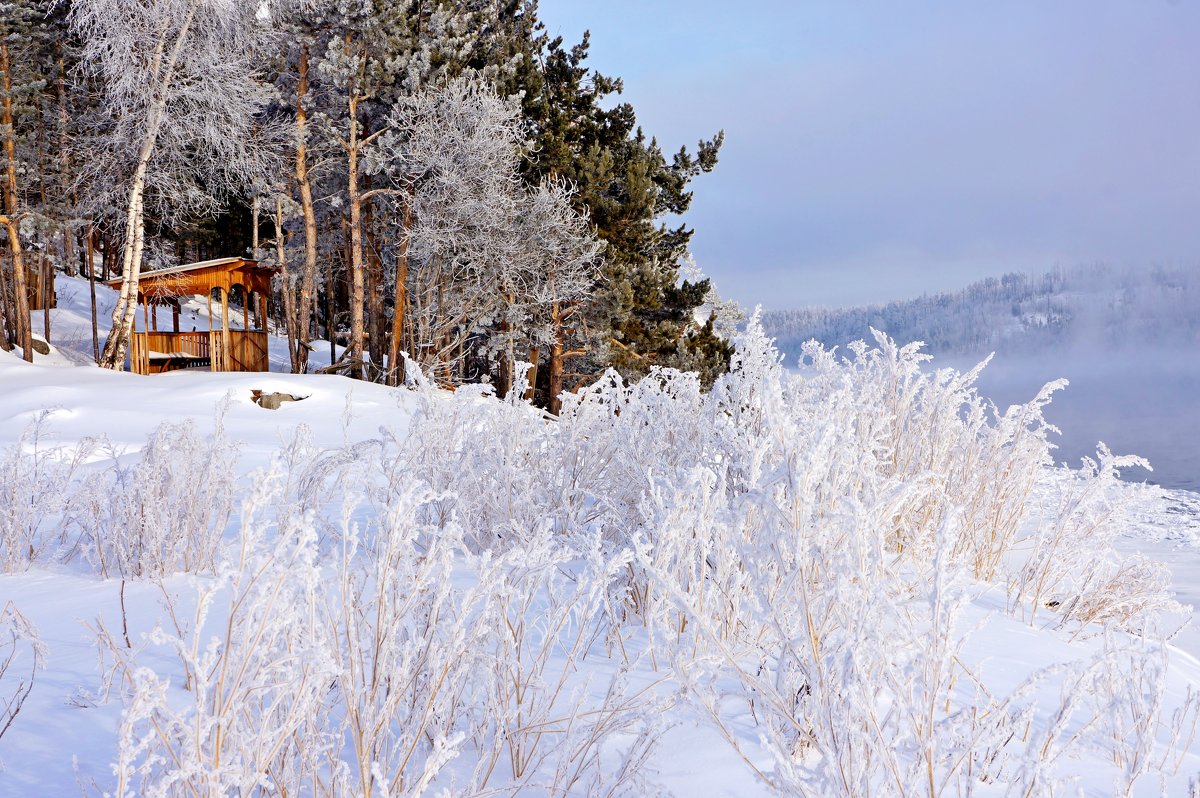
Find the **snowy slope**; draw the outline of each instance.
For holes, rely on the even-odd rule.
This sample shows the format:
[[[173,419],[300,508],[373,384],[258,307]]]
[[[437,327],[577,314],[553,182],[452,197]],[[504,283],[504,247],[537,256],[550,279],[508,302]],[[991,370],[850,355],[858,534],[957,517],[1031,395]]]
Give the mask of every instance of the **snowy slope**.
[[[1184,794],[1200,770],[1200,746],[1194,740],[1200,637],[1189,622],[1173,647],[1155,638],[1186,623],[1158,587],[1162,571],[1119,554],[1144,548],[1189,578],[1200,561],[1198,508],[1186,495],[1048,468],[1036,404],[1013,420],[974,416],[969,383],[924,375],[910,354],[886,348],[854,368],[825,359],[805,381],[781,372],[751,331],[735,374],[706,396],[685,376],[605,388],[567,406],[560,423],[473,391],[393,390],[336,377],[187,373],[138,378],[50,357],[31,365],[0,354],[0,489],[5,513],[27,498],[51,509],[36,518],[38,553],[29,563],[10,544],[0,592],[35,628],[46,651],[28,700],[0,742],[0,797],[111,792],[144,795],[173,778],[271,795],[294,777],[300,795],[319,777],[334,794],[361,794],[352,716],[379,717],[386,732],[369,758],[400,794],[425,794],[928,795],[924,773],[936,773],[935,795]],[[225,500],[230,514],[188,534],[219,536],[213,564],[155,570],[157,560],[110,560],[147,544],[160,527],[133,529],[140,517],[180,523]],[[52,456],[102,433],[113,445],[91,449],[67,480]],[[357,656],[397,675],[383,694],[363,691]],[[250,402],[251,388],[307,396],[272,412]],[[7,698],[34,651],[19,640],[15,667],[0,680]],[[292,727],[279,759],[262,755],[254,745]],[[215,677],[225,665],[250,676],[242,693]],[[204,506],[187,504],[197,483],[213,488]],[[149,493],[111,481],[137,474]],[[1057,586],[1038,595],[1029,573]],[[994,551],[977,536],[1009,535]],[[41,483],[27,481],[32,462],[42,462]],[[47,409],[36,443],[28,426]]]

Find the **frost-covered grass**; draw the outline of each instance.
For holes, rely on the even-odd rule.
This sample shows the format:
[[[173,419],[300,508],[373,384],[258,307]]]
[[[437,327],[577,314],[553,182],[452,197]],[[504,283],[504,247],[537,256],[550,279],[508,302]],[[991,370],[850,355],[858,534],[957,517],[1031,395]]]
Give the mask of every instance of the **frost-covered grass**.
[[[1115,476],[1130,461],[1102,450],[1078,473],[1054,469],[1043,410],[1057,386],[1000,413],[974,391],[975,372],[931,371],[918,351],[882,338],[841,358],[812,345],[800,375],[789,373],[753,322],[728,375],[704,394],[693,375],[664,371],[631,386],[612,374],[567,401],[558,420],[475,386],[448,395],[420,382],[396,393],[335,378],[182,374],[148,378],[0,361],[0,380],[16,389],[0,455],[0,600],[13,602],[0,638],[20,665],[0,680],[6,701],[32,673],[35,685],[0,744],[5,780],[21,793],[145,795],[768,795],[1100,795],[1183,794],[1200,767],[1194,744],[1200,663],[1163,641],[1184,621],[1162,563],[1117,552],[1132,493]],[[274,412],[250,406],[247,390],[268,384],[312,397]],[[37,415],[37,396],[69,382],[94,386],[56,413]],[[164,424],[127,410],[139,395],[167,409]]]

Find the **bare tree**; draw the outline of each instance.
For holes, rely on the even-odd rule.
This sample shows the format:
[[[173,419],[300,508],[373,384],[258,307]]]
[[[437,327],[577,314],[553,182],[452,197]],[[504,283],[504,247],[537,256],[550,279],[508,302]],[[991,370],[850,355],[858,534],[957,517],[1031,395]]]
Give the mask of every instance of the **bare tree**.
[[[215,212],[219,197],[243,186],[265,170],[263,136],[272,132],[255,119],[265,105],[266,93],[254,63],[266,31],[253,5],[207,0],[84,0],[72,6],[71,23],[83,44],[82,61],[102,87],[106,126],[92,143],[102,171],[91,174],[92,182],[107,189],[92,193],[102,203],[122,198],[125,211],[120,294],[113,315],[113,326],[104,347],[100,365],[116,369],[122,366],[135,317],[137,288],[145,242],[145,215],[149,204],[158,219],[168,220],[181,211]]]
[[[588,296],[598,277],[598,258],[604,244],[597,240],[584,217],[573,209],[571,186],[558,180],[543,184],[531,192],[526,202],[520,239],[524,243],[527,260],[524,266],[528,273],[530,314],[529,337],[531,349],[529,359],[532,369],[529,379],[531,387],[536,385],[537,351],[544,347],[548,355],[548,386],[545,406],[552,414],[559,414],[565,361],[574,354],[567,346],[574,330],[570,326],[584,298]],[[510,364],[514,357],[510,338]]]
[[[466,339],[500,307],[496,268],[516,255],[513,223],[520,213],[515,204],[522,191],[516,165],[524,142],[517,100],[500,98],[492,88],[479,79],[459,78],[440,88],[426,88],[398,101],[390,116],[388,133],[381,138],[370,166],[373,172],[390,176],[400,208],[395,216],[400,226],[396,281],[396,304],[388,368],[397,377],[402,374],[398,352],[404,348],[421,367],[443,381],[450,379],[454,364],[464,356]]]

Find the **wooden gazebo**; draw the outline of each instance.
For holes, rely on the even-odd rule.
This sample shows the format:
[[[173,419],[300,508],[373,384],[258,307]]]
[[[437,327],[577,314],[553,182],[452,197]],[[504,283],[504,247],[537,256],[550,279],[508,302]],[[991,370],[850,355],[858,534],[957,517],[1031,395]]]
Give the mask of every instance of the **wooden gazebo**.
[[[143,307],[143,330],[134,330],[130,344],[130,370],[139,374],[153,374],[184,368],[207,367],[212,371],[269,371],[266,298],[270,293],[274,267],[261,265],[255,260],[234,257],[204,261],[145,272],[140,275],[137,300]],[[181,298],[204,294],[208,297],[209,331],[180,332]],[[242,329],[230,328],[229,300],[231,294],[240,294],[242,309]],[[172,307],[173,331],[158,331],[156,308],[163,306]],[[214,328],[213,308],[216,303],[221,308],[220,328]],[[120,278],[107,281],[107,285],[120,290]]]

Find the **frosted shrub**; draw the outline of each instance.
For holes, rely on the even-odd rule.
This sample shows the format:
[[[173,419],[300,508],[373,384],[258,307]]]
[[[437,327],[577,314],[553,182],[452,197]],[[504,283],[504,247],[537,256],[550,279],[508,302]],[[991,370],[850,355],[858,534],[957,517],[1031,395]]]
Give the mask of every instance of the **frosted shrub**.
[[[548,466],[557,456],[550,450],[553,440],[540,413],[520,400],[494,401],[490,386],[463,386],[448,400],[427,391],[413,426],[412,439],[403,445],[404,462],[414,475],[443,495],[430,507],[435,511],[434,523],[443,524],[453,516],[468,535],[468,541],[474,550],[507,548],[520,543],[540,529],[540,521],[548,513]],[[522,383],[514,387],[513,396],[524,389]]]
[[[69,555],[68,531],[75,510],[73,480],[99,445],[98,440],[86,439],[76,446],[55,446],[50,442],[49,421],[51,411],[43,411],[29,424],[13,446],[0,452],[0,565],[5,573],[27,569],[35,561]]]
[[[102,574],[147,578],[179,572],[193,573],[212,572],[216,566],[218,550],[235,503],[237,447],[226,435],[219,409],[211,436],[200,436],[192,421],[158,426],[134,463],[124,467],[116,457],[111,468],[89,482],[95,515],[88,554]]]
[[[482,742],[472,790],[486,795],[488,790],[517,795],[529,789],[547,795],[600,795],[634,787],[645,795],[639,765],[653,748],[656,725],[652,709],[663,706],[654,696],[654,683],[634,688],[628,675],[640,662],[634,657],[591,670],[588,679],[581,676],[579,666],[603,635],[607,584],[625,566],[624,557],[606,557],[596,548],[585,561],[562,561],[563,550],[544,538],[541,543],[479,562],[481,583],[488,586],[487,667],[479,688],[483,701],[476,706],[477,739]]]
[[[1170,596],[1167,566],[1135,556],[1122,558],[1113,548],[1112,543],[1122,522],[1129,494],[1118,481],[1118,469],[1132,465],[1148,466],[1142,458],[1114,455],[1101,443],[1097,459],[1085,458],[1083,470],[1074,474],[1061,473],[1041,485],[1044,521],[1021,538],[1014,552],[1020,564],[1009,576],[1008,587],[1010,600],[1031,623],[1048,607],[1057,612],[1062,623],[1071,620],[1085,624],[1114,622],[1133,630],[1162,612],[1178,612],[1182,609]]]
[[[337,553],[336,589],[328,592],[322,610],[324,625],[334,631],[338,672],[335,735],[339,741],[339,754],[349,765],[334,786],[334,795],[421,795],[458,752],[469,728],[461,709],[479,664],[479,648],[486,635],[479,609],[485,587],[457,590],[453,578],[456,556],[462,552],[461,538],[453,525],[437,529],[418,522],[417,509],[430,495],[413,485],[406,493],[396,495],[380,521],[362,534],[346,517]]]
[[[978,778],[1022,782],[999,763],[1032,755],[1011,747],[1033,712],[1028,697],[1047,673],[1008,696],[991,696],[958,657],[964,639],[957,620],[972,580],[1005,579],[1016,568],[1025,584],[1053,585],[1061,618],[1096,624],[1151,618],[1172,607],[1161,571],[1140,560],[1119,557],[1110,547],[1116,519],[1105,507],[1116,461],[1099,464],[1058,507],[1057,522],[1037,523],[1039,487],[1051,479],[1048,433],[1041,411],[1060,384],[1051,382],[1030,403],[999,413],[976,394],[974,372],[925,372],[917,346],[900,347],[878,334],[878,349],[855,346],[848,361],[810,344],[805,378],[797,381],[779,370],[776,357],[752,319],[731,372],[719,380],[705,404],[701,468],[659,467],[644,494],[636,562],[626,583],[628,602],[691,689],[688,694],[740,751],[725,685],[748,708],[776,767],[759,775],[780,794],[906,795],[915,784],[924,796],[969,792]],[[671,424],[670,412],[651,406],[622,406],[614,435],[630,434],[624,421]],[[1061,745],[1073,752],[1113,742],[1067,735]],[[619,462],[654,469],[632,446],[617,453]],[[687,437],[694,428],[687,418],[673,425]],[[1046,594],[1046,588],[1015,589],[1022,596]],[[1145,716],[1163,723],[1152,706]],[[1067,689],[1063,706],[1078,699]],[[1015,767],[1024,774],[1032,758]]]
[[[188,629],[170,633],[157,628],[144,643],[154,650],[174,653],[182,667],[182,678],[171,679],[144,666],[138,649],[128,650],[101,626],[102,649],[113,659],[114,686],[124,705],[118,741],[115,795],[183,796],[237,794],[299,794],[301,785],[326,772],[327,752],[334,745],[323,732],[324,699],[337,673],[328,629],[319,622],[317,551],[314,533],[302,525],[275,527],[260,514],[278,497],[278,480],[264,475],[244,503],[238,547],[209,580],[197,583],[195,612]]]
[[[695,376],[663,369],[630,386],[613,372],[565,401],[556,420],[525,404],[520,383],[504,401],[482,386],[437,393],[408,365],[420,406],[407,431],[322,452],[300,433],[243,508],[238,550],[221,559],[221,532],[229,515],[233,459],[228,442],[200,443],[189,428],[160,428],[138,464],[108,472],[130,491],[98,528],[95,551],[104,571],[155,576],[176,570],[213,571],[191,625],[149,641],[177,653],[188,695],[113,644],[127,704],[118,772],[123,783],[170,792],[177,785],[324,795],[599,795],[652,793],[646,765],[671,700],[688,701],[770,789],[781,795],[970,795],[982,786],[1032,797],[1064,787],[1061,764],[1084,752],[1112,762],[1117,794],[1169,772],[1195,725],[1195,699],[1167,717],[1161,648],[1137,648],[1117,627],[1153,636],[1162,612],[1175,610],[1162,569],[1112,550],[1122,502],[1114,479],[1124,461],[1105,452],[1080,476],[1052,470],[1045,407],[1059,383],[1050,383],[1029,402],[1000,412],[974,390],[979,372],[927,371],[918,346],[855,345],[846,358],[811,343],[800,375],[789,374],[754,318],[740,339],[732,370],[704,394]],[[1017,624],[975,600],[1007,590],[1011,613],[1063,637],[1085,633],[1095,656],[1037,671],[1007,693],[989,686],[988,666],[964,662],[973,623]]]
[[[34,626],[10,601],[0,611],[0,739],[11,728],[33,688],[38,670],[44,668],[47,651]]]

